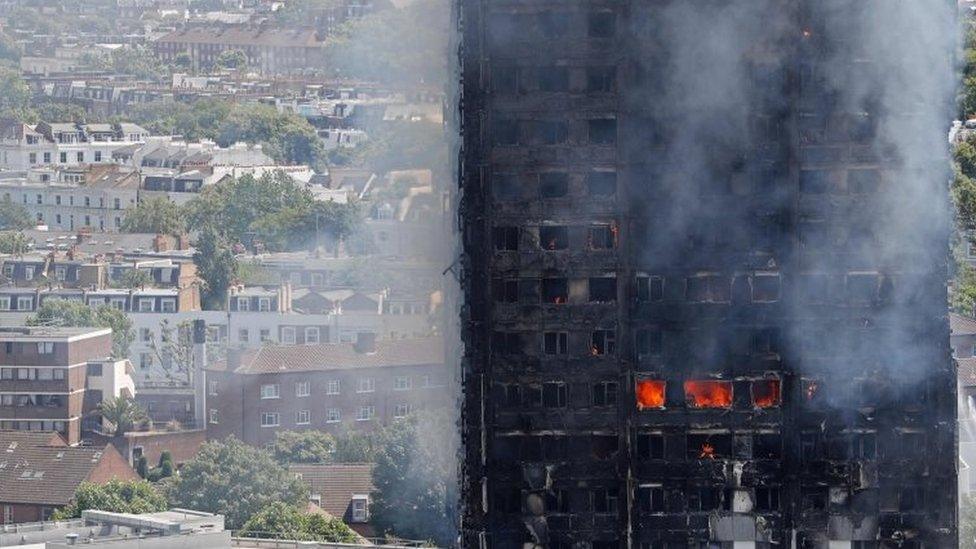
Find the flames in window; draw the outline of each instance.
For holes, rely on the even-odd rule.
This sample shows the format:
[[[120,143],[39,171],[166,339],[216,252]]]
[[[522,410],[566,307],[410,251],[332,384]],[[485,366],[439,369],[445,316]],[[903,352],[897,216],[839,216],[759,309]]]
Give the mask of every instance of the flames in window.
[[[663,408],[665,403],[665,395],[666,381],[643,379],[636,382],[636,399],[638,409],[659,408]]]
[[[707,380],[684,381],[684,388],[687,406],[694,408],[730,408],[732,405],[732,383],[729,381]]]
[[[759,408],[767,408],[776,407],[781,404],[781,384],[779,379],[766,379],[762,380],[753,381],[751,389],[753,405]]]

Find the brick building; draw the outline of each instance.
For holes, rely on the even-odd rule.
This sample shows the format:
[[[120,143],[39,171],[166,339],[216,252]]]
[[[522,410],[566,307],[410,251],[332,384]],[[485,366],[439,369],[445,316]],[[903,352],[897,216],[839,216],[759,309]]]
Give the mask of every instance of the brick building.
[[[99,421],[91,415],[101,401],[121,395],[135,395],[131,364],[127,360],[117,361],[110,358],[112,347],[112,332],[106,328],[2,327],[0,331],[0,429],[27,431],[55,431],[61,434],[70,445],[81,441],[83,431],[102,428]]]
[[[265,26],[226,25],[217,27],[189,27],[172,32],[161,37],[154,42],[155,53],[164,61],[173,61],[182,53],[188,53],[195,69],[213,66],[223,51],[234,50],[242,51],[247,57],[248,68],[268,75],[297,73],[323,66],[324,36],[314,28],[277,28]]]
[[[263,446],[273,443],[277,431],[314,429],[336,432],[342,429],[370,430],[421,409],[433,409],[453,404],[453,397],[445,388],[451,378],[444,362],[443,341],[437,338],[377,342],[370,334],[365,334],[359,343],[275,346],[229,353],[229,359],[218,362],[206,370],[206,401],[208,438],[221,438],[232,435],[252,445]]]
[[[103,483],[113,479],[134,480],[140,478],[120,454],[110,445],[101,448],[68,446],[58,434],[48,431],[0,431],[0,524],[47,521],[53,511],[68,504],[74,495],[75,491],[82,482]]]
[[[946,309],[946,254],[949,231],[945,137],[952,111],[951,70],[954,2],[898,3],[857,0],[596,2],[463,0],[461,9],[461,213],[464,363],[462,546],[499,548],[799,548],[952,547],[956,545],[956,393]]]

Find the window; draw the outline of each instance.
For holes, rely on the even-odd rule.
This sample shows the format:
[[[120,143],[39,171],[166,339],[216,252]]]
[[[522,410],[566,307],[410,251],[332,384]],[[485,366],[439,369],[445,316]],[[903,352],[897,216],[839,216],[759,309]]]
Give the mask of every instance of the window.
[[[598,382],[593,385],[593,406],[615,406],[617,402],[617,382]]]
[[[612,66],[604,67],[589,67],[586,72],[587,80],[587,92],[613,92],[616,88],[616,67]]]
[[[539,176],[540,188],[539,186],[540,197],[544,199],[551,198],[559,198],[568,195],[568,174],[564,172],[542,172]]]
[[[511,119],[494,119],[492,122],[492,134],[495,145],[502,146],[506,146],[517,145],[519,141],[519,126],[518,121]]]
[[[102,160],[102,151],[95,151],[94,154],[94,161],[97,162],[101,162]],[[118,207],[115,208],[118,209]]]
[[[262,399],[278,399],[280,396],[279,384],[265,384],[261,386],[260,393]]]
[[[492,68],[492,90],[498,94],[509,94],[513,95],[519,93],[518,78],[518,68],[513,66],[497,66]]]
[[[494,175],[492,183],[492,194],[494,198],[500,201],[513,201],[523,199],[524,190],[518,175],[509,173],[500,173]]]
[[[569,72],[568,67],[562,66],[549,66],[538,68],[538,82],[539,90],[543,92],[564,92],[569,90]]]
[[[636,453],[638,458],[643,459],[664,459],[664,435],[657,433],[641,433],[637,435],[636,446]]]
[[[307,381],[301,381],[295,383],[295,397],[306,397],[310,395],[310,383]]]
[[[327,387],[327,395],[340,395],[340,380],[329,380]]]
[[[616,172],[606,171],[598,171],[589,173],[587,180],[588,195],[593,196],[611,196],[615,194],[616,190]]]
[[[779,491],[777,488],[765,487],[757,487],[755,491],[756,501],[755,506],[758,511],[769,512],[779,511]]]
[[[25,280],[31,280],[34,278],[35,268],[36,267],[32,266],[28,265],[29,266],[25,266]]]
[[[117,310],[124,311],[126,303],[124,298],[118,299],[111,299],[111,306]]]
[[[4,264],[3,267],[3,275],[8,278],[12,277],[14,274],[15,265],[11,264]]]
[[[279,413],[275,412],[263,412],[261,416],[261,427],[276,427],[280,425],[280,420]]]
[[[60,164],[61,163],[67,163],[67,152],[60,152],[59,157]]]
[[[144,298],[138,300],[138,312],[152,312],[154,309],[154,299],[149,299]]]
[[[594,513],[605,514],[612,514],[617,513],[617,509],[618,497],[616,491],[604,488],[599,488],[591,491],[591,508]]]
[[[519,295],[519,284],[517,279],[492,279],[492,295],[496,303],[517,303]]]
[[[399,391],[408,390],[411,388],[411,378],[407,376],[399,376],[395,378],[394,385],[394,390],[401,390]]]
[[[218,424],[219,422],[218,411],[217,409],[210,409],[209,412],[209,423],[212,424]]]
[[[271,310],[271,302],[270,298],[258,298],[258,306],[259,304],[258,310],[262,312],[267,312]]]
[[[10,309],[11,302],[10,297],[4,296],[0,298],[0,310],[7,311],[11,310]]]
[[[152,333],[151,329],[147,328],[141,328],[139,332],[140,334],[140,342],[148,342],[152,340]]]
[[[260,329],[259,336],[260,342],[266,342],[270,341],[270,330],[268,329]]]
[[[310,424],[310,410],[300,410],[296,412],[296,425],[305,425]]]
[[[565,408],[567,399],[567,387],[565,383],[559,382],[548,382],[543,384],[542,403],[545,408]]]
[[[139,362],[141,369],[147,369],[152,367],[154,361],[153,359],[153,355],[149,353],[140,353],[140,357]]]
[[[636,281],[637,283],[637,298],[639,302],[650,302],[661,301],[663,298],[663,279],[660,277],[638,276]]]
[[[67,276],[66,267],[62,266],[55,266],[55,276],[58,281],[63,282],[66,280]]]
[[[614,355],[616,340],[614,330],[597,330],[592,332],[591,339],[590,354],[594,356],[609,355]]]
[[[543,303],[556,304],[566,304],[568,299],[568,281],[564,278],[546,278],[542,280],[542,299]]]
[[[588,36],[595,38],[609,38],[613,37],[616,31],[615,16],[614,12],[596,12],[590,14],[588,20]]]
[[[640,486],[638,489],[637,500],[639,509],[644,512],[665,512],[664,495],[664,491],[662,487],[658,486]]]
[[[318,327],[306,327],[304,330],[305,344],[318,344],[320,341],[320,331]]]
[[[518,227],[495,227],[493,231],[493,237],[495,250],[502,251],[517,251],[519,248],[519,231]]]
[[[83,151],[79,151],[78,153],[77,151],[76,158],[77,162],[84,162],[84,153]]]
[[[610,277],[602,277],[598,278],[589,278],[589,301],[592,303],[607,303],[616,301],[617,286],[616,282],[616,278]]]
[[[32,152],[33,153],[29,153],[29,163],[34,166],[37,162],[37,154]]]
[[[358,523],[363,523],[367,522],[369,517],[368,512],[368,499],[364,496],[353,496],[352,503],[352,521]]]
[[[375,406],[361,406],[358,410],[356,420],[359,421],[369,421],[373,419],[375,414]]]
[[[296,343],[296,335],[294,327],[282,327],[281,332],[281,339],[283,343],[292,344]]]
[[[535,140],[542,144],[551,145],[564,144],[568,139],[569,133],[568,124],[564,121],[535,121],[532,126]]]
[[[249,330],[245,328],[243,328],[238,330],[238,338],[239,342],[245,342],[245,343],[249,341]]]
[[[616,143],[617,123],[615,119],[595,119],[588,122],[589,130],[589,140],[591,144],[606,145],[610,145]]]
[[[358,386],[357,393],[370,393],[375,391],[375,379],[370,377],[360,378]]]
[[[49,152],[44,152],[43,155],[43,161],[46,165],[47,164],[51,163],[51,153]]]
[[[410,404],[399,404],[395,406],[394,414],[393,418],[399,419],[407,417],[411,413],[411,408]]]
[[[564,355],[568,353],[568,332],[544,332],[544,353],[548,355]]]
[[[33,307],[33,297],[17,297],[17,310],[22,311],[31,310]]]
[[[237,301],[237,311],[249,311],[250,307],[250,299],[246,297],[238,297],[236,301]]]
[[[218,382],[214,380],[210,380],[208,383],[208,394],[212,396],[218,396],[219,386]]]
[[[326,423],[337,423],[341,421],[341,411],[336,408],[331,408],[327,410],[326,417]]]
[[[38,342],[37,345],[37,350],[38,354],[53,354],[55,349],[55,344],[52,342]]]
[[[164,313],[171,313],[176,312],[176,299],[161,299],[161,311]]]

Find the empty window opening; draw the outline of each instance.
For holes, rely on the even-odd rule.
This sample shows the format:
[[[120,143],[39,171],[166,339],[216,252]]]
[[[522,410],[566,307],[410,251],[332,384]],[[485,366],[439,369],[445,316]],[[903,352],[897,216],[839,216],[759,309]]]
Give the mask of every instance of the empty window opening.
[[[539,229],[539,235],[540,245],[543,250],[552,251],[567,250],[569,246],[569,232],[567,227],[563,226],[541,226]]]
[[[567,399],[567,387],[565,383],[559,382],[548,382],[543,384],[543,406],[547,408],[565,408]]]
[[[617,402],[617,393],[618,387],[616,382],[598,382],[593,384],[592,399],[593,406],[615,406]]]
[[[568,283],[566,278],[547,278],[542,280],[542,298],[544,303],[555,304],[563,304],[567,303],[568,295]]]
[[[566,355],[568,352],[568,332],[544,332],[544,353],[547,355]]]
[[[568,193],[568,174],[564,172],[543,172],[539,174],[540,190],[540,197],[545,199],[548,198],[556,198],[565,197]]]
[[[755,407],[760,408],[769,408],[781,406],[781,384],[779,379],[764,379],[762,380],[756,380],[751,383],[751,391],[752,401]]]
[[[589,137],[590,144],[606,145],[615,144],[617,135],[617,123],[616,119],[594,119],[588,121]]]
[[[635,382],[635,393],[637,406],[639,410],[650,409],[659,409],[665,407],[666,391],[666,382],[662,380],[640,379]]]
[[[641,302],[655,302],[663,300],[663,278],[654,276],[638,276],[636,280],[637,284],[637,299]]]
[[[521,354],[523,351],[521,334],[512,332],[507,332],[497,331],[492,333],[492,347],[494,352],[501,355]]]
[[[640,486],[638,489],[637,500],[639,510],[643,512],[666,512],[665,501],[665,493],[663,488],[659,486]]]
[[[762,512],[774,512],[779,511],[780,504],[779,501],[779,489],[775,487],[757,487],[755,490],[755,510]]]
[[[614,458],[618,451],[619,445],[617,436],[609,435],[593,435],[591,438],[591,454],[594,459],[601,460],[608,460]]]
[[[732,405],[732,398],[733,390],[732,383],[728,381],[710,380],[690,380],[684,382],[684,389],[687,405],[692,408],[730,408]]]
[[[586,72],[587,80],[587,92],[613,92],[616,88],[616,66],[601,66],[599,67],[588,67]]]
[[[636,443],[636,449],[637,457],[644,459],[664,459],[665,451],[665,440],[663,435],[658,433],[638,433]]]
[[[616,248],[617,234],[618,229],[615,225],[607,224],[605,225],[597,225],[589,227],[587,243],[590,250],[608,250]]]
[[[589,278],[589,302],[608,303],[616,301],[617,286],[615,277]]]
[[[780,458],[782,454],[782,437],[777,433],[756,433],[753,438],[753,444],[752,453],[754,459],[768,459],[775,460]]]
[[[610,196],[615,195],[617,183],[617,176],[616,172],[608,171],[596,171],[590,173],[587,178],[588,195],[593,196]]]
[[[599,488],[591,490],[591,508],[594,513],[605,514],[615,514],[618,510],[618,495],[616,489]]]
[[[569,71],[567,67],[561,66],[548,66],[538,68],[538,86],[540,91],[547,92],[566,92],[569,88]]]
[[[517,303],[519,295],[518,290],[518,280],[512,279],[493,279],[492,283],[493,289],[492,290],[495,302],[504,303]]]

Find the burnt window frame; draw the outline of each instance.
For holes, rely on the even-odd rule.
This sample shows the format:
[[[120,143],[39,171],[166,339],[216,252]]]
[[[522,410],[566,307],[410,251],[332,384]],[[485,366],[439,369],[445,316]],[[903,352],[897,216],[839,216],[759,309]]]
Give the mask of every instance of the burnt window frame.
[[[516,226],[497,226],[492,229],[493,247],[495,251],[518,251],[520,242],[520,228]]]
[[[519,302],[519,280],[512,278],[492,278],[492,294],[494,303],[505,303],[514,304]]]
[[[568,405],[568,384],[561,381],[548,381],[542,383],[542,407],[546,409],[565,409]]]
[[[540,297],[543,304],[554,305],[567,305],[570,293],[569,288],[569,279],[565,277],[547,277],[541,279],[541,290]]]
[[[569,227],[565,225],[539,225],[539,248],[546,252],[567,251],[570,247]],[[547,242],[554,242],[555,246],[550,248]]]
[[[546,356],[563,356],[568,355],[568,337],[569,335],[567,331],[545,331],[543,334],[543,354]],[[555,351],[550,353],[550,343],[552,344],[551,348]]]
[[[591,331],[590,344],[591,356],[615,356],[616,352],[617,338],[616,329],[599,329]]]
[[[604,276],[602,277],[589,277],[587,287],[587,302],[595,304],[608,304],[617,302],[617,298],[618,286],[617,277]],[[601,298],[609,297],[609,299],[601,299]]]
[[[614,381],[599,381],[592,384],[591,397],[591,406],[596,407],[616,407],[618,403],[619,384]]]
[[[666,492],[663,486],[659,485],[640,485],[637,489],[636,497],[638,510],[644,513],[663,513],[667,512],[666,497]]]
[[[590,145],[607,146],[612,146],[617,144],[618,130],[618,123],[617,118],[606,118],[587,119],[587,140]]]
[[[619,512],[619,494],[616,489],[601,487],[591,489],[589,494],[591,512],[595,514],[604,514],[611,515]]]
[[[663,354],[664,346],[663,330],[656,328],[640,328],[635,331],[634,344],[634,349],[635,355],[639,360],[654,357],[658,357]]]
[[[544,171],[539,173],[538,178],[539,181],[538,192],[540,199],[550,199],[563,198],[569,195],[569,174],[564,171]]]
[[[642,433],[638,432],[636,436],[635,445],[635,454],[639,459],[652,460],[660,460],[665,459],[666,453],[666,440],[663,433]]]
[[[607,223],[600,223],[598,224],[593,224],[587,227],[587,248],[592,251],[605,251],[617,249],[617,240],[613,224]]]

